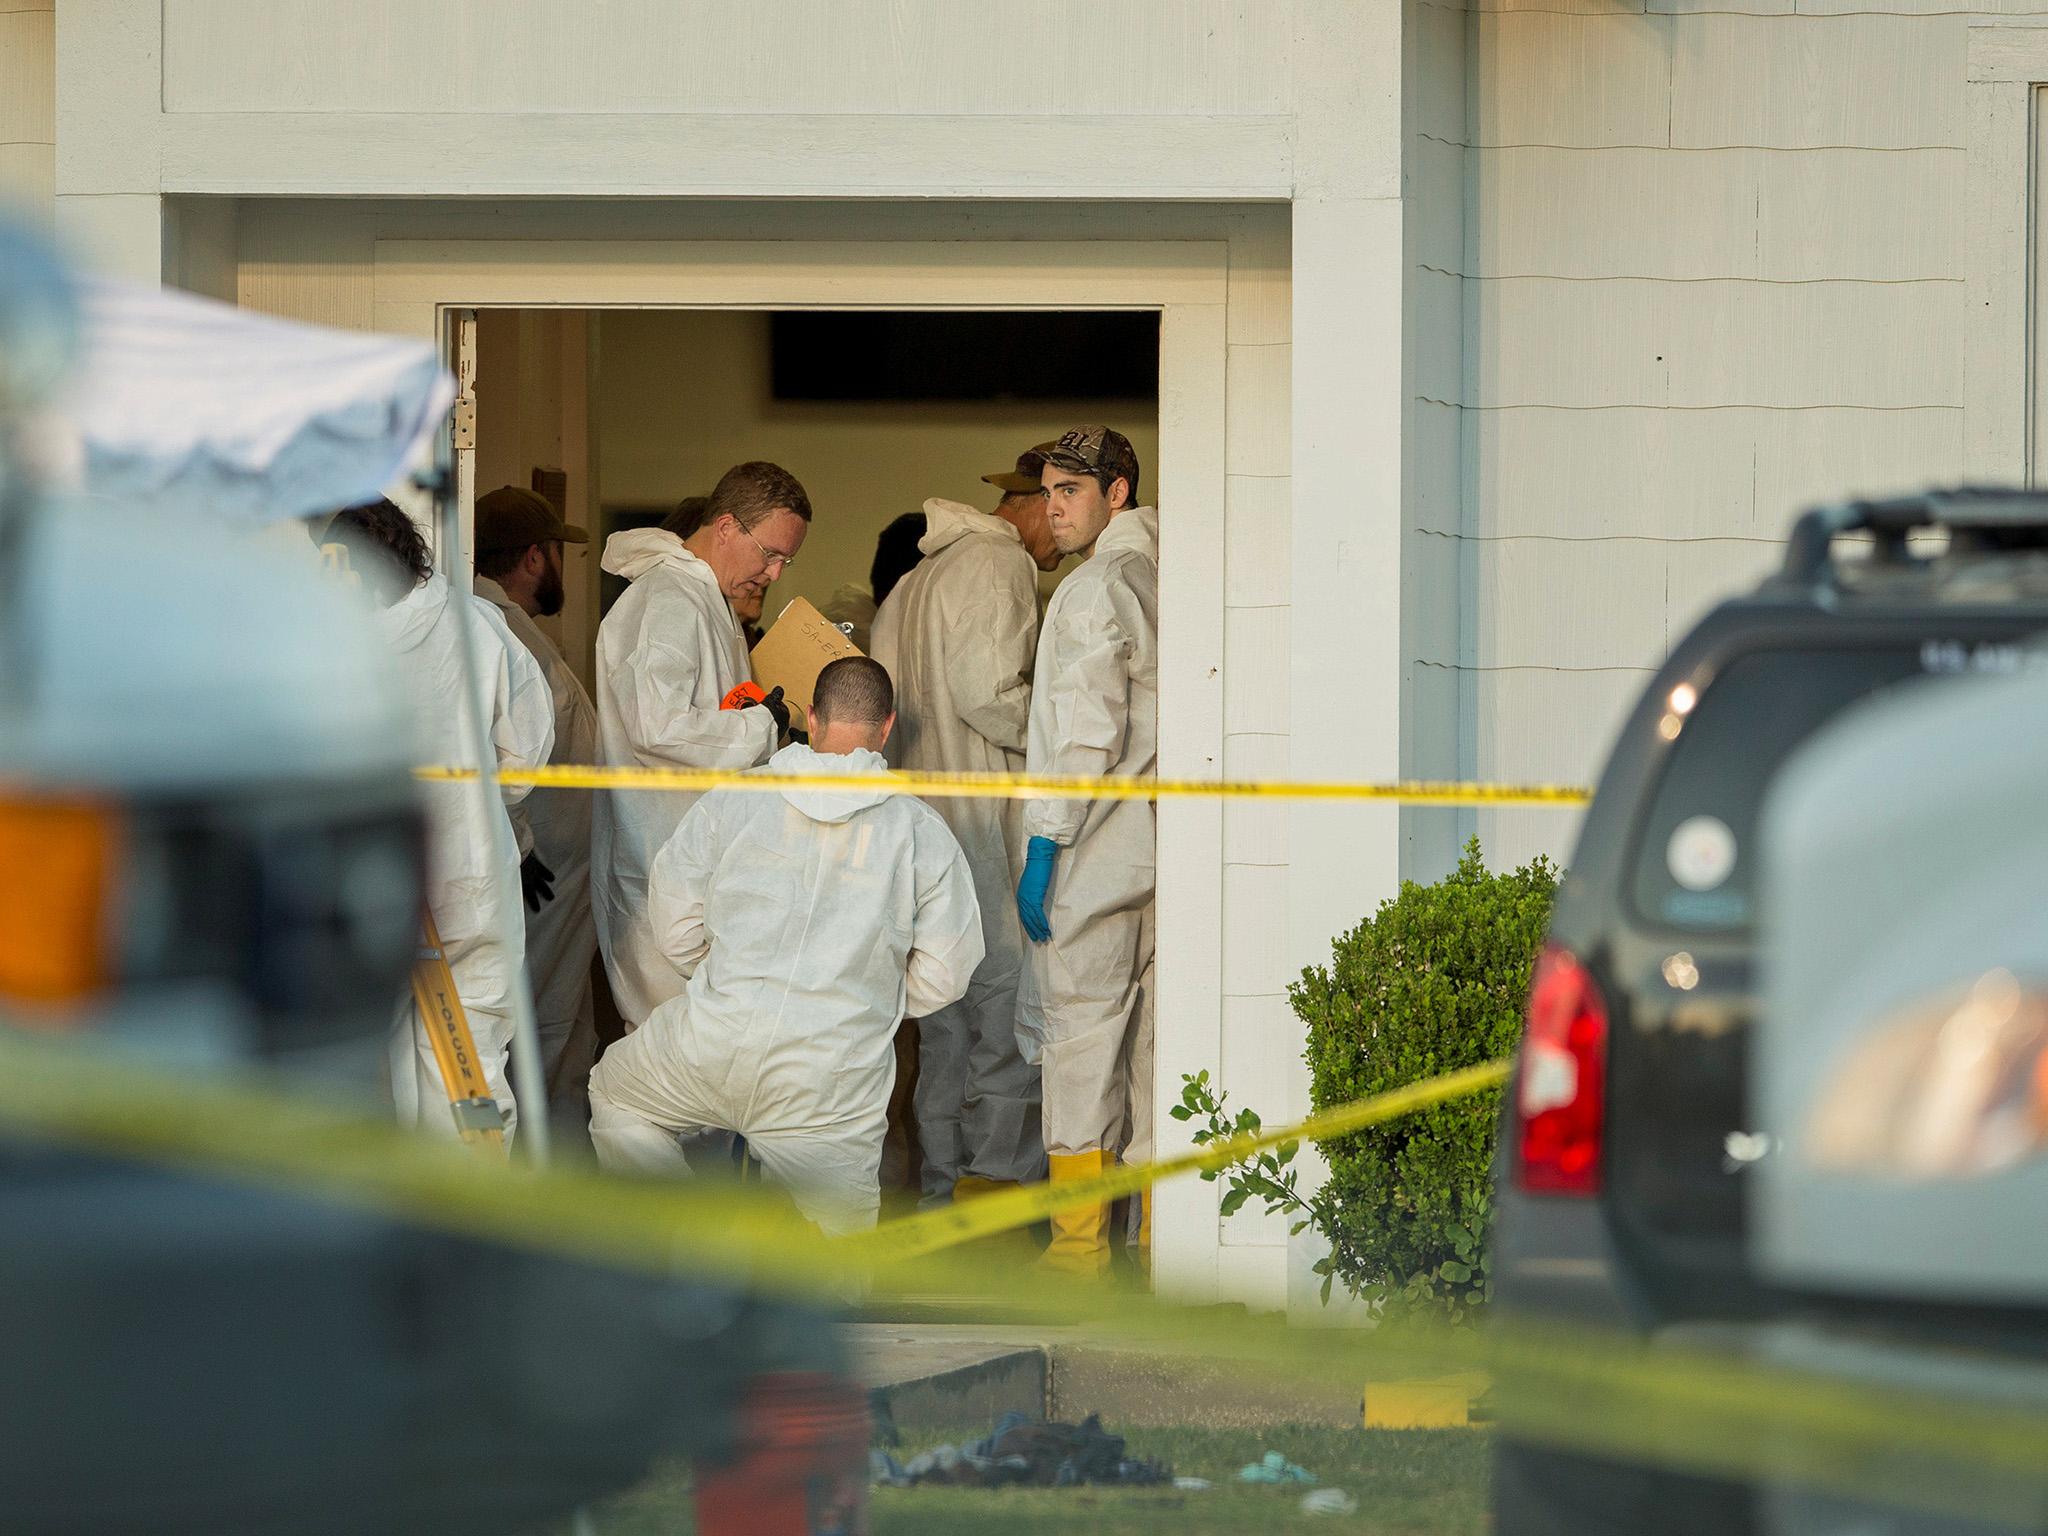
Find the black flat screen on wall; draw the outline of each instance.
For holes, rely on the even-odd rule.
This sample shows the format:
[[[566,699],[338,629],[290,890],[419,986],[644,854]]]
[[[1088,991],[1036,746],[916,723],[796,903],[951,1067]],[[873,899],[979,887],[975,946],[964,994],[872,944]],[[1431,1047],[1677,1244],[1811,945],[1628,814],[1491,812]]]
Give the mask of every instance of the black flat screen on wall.
[[[793,401],[859,401],[1150,400],[1157,393],[1159,324],[1157,312],[970,312],[778,312],[771,317],[772,386],[775,399]]]

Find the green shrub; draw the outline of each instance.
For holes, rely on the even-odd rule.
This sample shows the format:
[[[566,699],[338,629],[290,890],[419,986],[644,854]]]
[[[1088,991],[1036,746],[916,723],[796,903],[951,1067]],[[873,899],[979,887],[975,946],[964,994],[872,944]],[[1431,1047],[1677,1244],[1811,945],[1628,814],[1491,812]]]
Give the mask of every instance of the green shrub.
[[[1307,1024],[1312,1106],[1320,1111],[1512,1053],[1520,1037],[1527,986],[1558,882],[1557,868],[1541,858],[1511,874],[1489,874],[1474,838],[1453,875],[1431,886],[1408,883],[1372,917],[1336,940],[1330,965],[1307,968],[1289,993],[1294,1010]],[[1296,1217],[1294,1231],[1313,1224],[1332,1249],[1320,1266],[1325,1301],[1333,1279],[1380,1307],[1390,1321],[1417,1314],[1459,1322],[1490,1298],[1491,1167],[1501,1091],[1496,1088],[1322,1144],[1330,1178],[1312,1198],[1298,1195],[1291,1143],[1226,1171],[1225,1215],[1254,1198]],[[1183,1102],[1169,1111],[1177,1120],[1201,1119],[1198,1143],[1257,1129],[1260,1117],[1248,1108],[1231,1113],[1205,1073],[1185,1079]]]
[[[1543,858],[1508,875],[1487,872],[1475,837],[1452,875],[1430,886],[1408,883],[1372,917],[1336,940],[1330,966],[1307,968],[1289,993],[1295,1012],[1307,1025],[1312,1105],[1324,1109],[1512,1053],[1519,1039],[1531,970],[1547,924],[1559,872]],[[1484,1302],[1491,1290],[1484,1264],[1491,1209],[1491,1166],[1502,1090],[1493,1089],[1324,1144],[1332,1196],[1328,1231],[1336,1275],[1363,1295],[1445,1307],[1455,1315]]]

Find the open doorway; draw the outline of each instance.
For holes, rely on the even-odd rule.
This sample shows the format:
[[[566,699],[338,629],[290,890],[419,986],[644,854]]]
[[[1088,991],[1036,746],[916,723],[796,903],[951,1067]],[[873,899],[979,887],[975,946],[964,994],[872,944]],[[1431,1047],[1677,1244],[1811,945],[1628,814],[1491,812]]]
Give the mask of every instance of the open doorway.
[[[591,536],[590,545],[566,551],[567,602],[553,635],[588,685],[597,627],[620,585],[598,569],[604,538],[621,529],[657,525],[687,496],[707,494],[725,468],[750,458],[777,461],[804,483],[817,514],[801,557],[769,590],[764,626],[794,597],[857,623],[872,602],[871,571],[881,530],[935,496],[989,510],[1001,494],[981,477],[1010,469],[1019,453],[1076,425],[1103,421],[1131,438],[1150,486],[1157,484],[1159,324],[1157,311],[854,311],[637,308],[633,309],[485,309],[477,311],[476,491],[513,483],[542,491]],[[1040,596],[1048,599],[1062,572],[1045,577]]]
[[[802,481],[816,514],[800,555],[772,585],[759,621],[764,630],[797,598],[846,625],[863,651],[878,597],[878,540],[905,519],[934,497],[991,511],[1005,492],[985,478],[1013,473],[1020,454],[1077,426],[1105,423],[1131,439],[1148,493],[1158,474],[1160,314],[1157,310],[485,309],[474,312],[474,492],[515,484],[540,491],[591,538],[564,550],[564,611],[540,621],[590,688],[597,628],[626,583],[602,570],[602,547],[613,533],[664,524],[685,498],[705,496],[730,465],[766,458]],[[917,1064],[915,1021],[901,1035],[883,1188],[916,1200],[919,1162],[909,1105]],[[600,1038],[614,1039],[620,1026],[599,987]],[[1076,560],[1040,577],[1042,605]],[[917,529],[893,575],[909,573]]]

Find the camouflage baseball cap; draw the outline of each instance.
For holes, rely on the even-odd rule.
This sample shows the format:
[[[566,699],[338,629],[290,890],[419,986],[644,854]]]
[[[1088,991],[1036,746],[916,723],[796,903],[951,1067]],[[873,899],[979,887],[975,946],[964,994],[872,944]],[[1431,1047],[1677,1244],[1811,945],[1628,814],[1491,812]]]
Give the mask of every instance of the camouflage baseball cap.
[[[1061,469],[1126,480],[1132,491],[1134,501],[1139,479],[1139,463],[1131,442],[1120,433],[1105,426],[1089,426],[1069,430],[1044,450],[1045,461]]]

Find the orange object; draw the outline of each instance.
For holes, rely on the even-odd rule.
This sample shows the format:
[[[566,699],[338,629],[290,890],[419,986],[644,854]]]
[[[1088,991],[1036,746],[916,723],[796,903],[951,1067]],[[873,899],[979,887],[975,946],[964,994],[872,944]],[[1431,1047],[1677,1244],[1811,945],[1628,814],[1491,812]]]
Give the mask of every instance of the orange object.
[[[737,710],[745,707],[749,704],[765,704],[766,694],[757,683],[749,680],[734,687],[722,700],[720,708],[724,710]]]
[[[413,969],[413,988],[418,1015],[434,1053],[460,1139],[491,1156],[502,1157],[505,1153],[502,1115],[495,1102],[430,909],[422,905],[421,940]]]
[[[0,792],[0,999],[32,1005],[77,1004],[107,984],[113,970],[109,914],[119,822],[112,808],[88,799],[35,797]]]
[[[699,1464],[696,1482],[696,1529],[703,1536],[861,1536],[866,1532],[867,1446],[871,1431],[865,1395],[852,1381],[817,1372],[760,1375],[750,1384],[739,1413],[740,1437],[735,1459],[724,1465]]]

